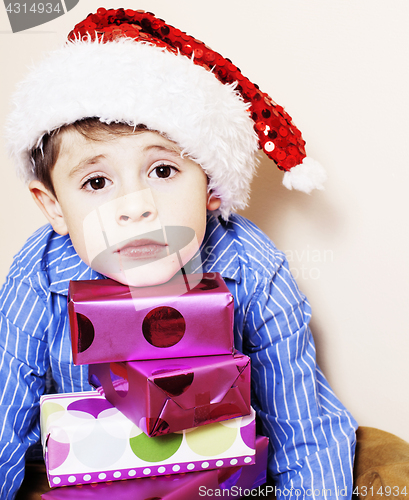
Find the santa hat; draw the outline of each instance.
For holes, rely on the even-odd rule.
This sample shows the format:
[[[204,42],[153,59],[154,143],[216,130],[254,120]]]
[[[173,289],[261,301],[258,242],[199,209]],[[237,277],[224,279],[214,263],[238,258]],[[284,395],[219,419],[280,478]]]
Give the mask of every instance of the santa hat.
[[[246,207],[256,163],[256,151],[261,148],[285,172],[283,183],[289,189],[294,188],[308,193],[315,188],[321,189],[326,176],[322,167],[306,155],[301,134],[286,111],[246,78],[234,64],[196,39],[167,24],[150,13],[141,11],[99,8],[96,14],[91,14],[69,34],[68,41],[62,48],[53,52],[35,68],[21,84],[14,97],[14,109],[10,116],[7,132],[11,155],[15,158],[19,174],[27,181],[35,178],[31,155],[32,149],[41,145],[42,136],[52,131],[81,119],[95,117],[106,123],[121,122],[134,126],[144,125],[149,129],[158,131],[179,145],[183,151],[202,166],[209,179],[209,187],[221,200],[220,214],[226,219],[231,211]]]

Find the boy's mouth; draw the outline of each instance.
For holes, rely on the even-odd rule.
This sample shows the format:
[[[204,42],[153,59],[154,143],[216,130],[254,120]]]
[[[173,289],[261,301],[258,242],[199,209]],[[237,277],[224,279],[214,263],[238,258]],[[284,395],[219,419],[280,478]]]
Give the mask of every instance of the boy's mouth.
[[[128,243],[116,251],[121,257],[129,258],[134,259],[150,259],[155,257],[164,252],[168,245],[164,242],[162,242],[144,238],[142,239],[134,240]]]
[[[100,268],[106,268],[108,262],[111,267],[110,272],[120,272],[124,269],[131,269],[136,267],[145,265],[150,261],[157,261],[170,255],[179,252],[193,241],[195,234],[194,230],[188,227],[182,226],[164,226],[166,227],[145,233],[139,238],[125,240],[118,244],[109,246],[103,251],[98,254],[91,262],[91,267]],[[117,257],[112,260],[112,256]]]

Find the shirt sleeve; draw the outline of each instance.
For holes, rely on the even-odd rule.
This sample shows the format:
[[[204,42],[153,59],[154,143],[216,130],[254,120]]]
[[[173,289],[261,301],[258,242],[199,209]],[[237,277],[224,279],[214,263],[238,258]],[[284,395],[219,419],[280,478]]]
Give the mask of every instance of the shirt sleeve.
[[[353,482],[352,476],[355,441],[356,422],[336,397],[316,363],[315,345],[309,328],[310,306],[306,299],[300,292],[284,259],[272,278],[256,278],[256,286],[247,312],[244,335],[246,341],[244,346],[252,361],[252,376],[253,404],[261,420],[264,431],[270,439],[272,450],[269,461],[269,472],[276,482],[275,492],[278,500],[293,499],[351,498]]]
[[[46,372],[48,367],[46,332],[48,327],[45,301],[40,279],[25,278],[21,280],[11,277],[11,272],[0,292],[0,379],[1,383],[0,408],[0,498],[14,499],[23,479],[25,463],[24,456],[28,447],[40,439],[39,419],[39,397],[44,393]]]

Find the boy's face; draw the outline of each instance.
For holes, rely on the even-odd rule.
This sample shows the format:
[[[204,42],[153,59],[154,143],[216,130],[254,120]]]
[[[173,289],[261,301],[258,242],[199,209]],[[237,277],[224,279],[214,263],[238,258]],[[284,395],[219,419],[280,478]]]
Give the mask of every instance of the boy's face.
[[[197,251],[203,239],[206,226],[206,209],[216,210],[221,202],[207,193],[207,178],[201,167],[190,159],[181,157],[179,146],[156,133],[148,131],[125,135],[109,135],[106,140],[93,141],[87,139],[73,129],[62,133],[60,153],[51,175],[56,198],[37,180],[29,184],[32,194],[58,233],[70,235],[74,247],[81,259],[97,271],[120,282],[134,286],[146,286],[159,284],[168,281]]]

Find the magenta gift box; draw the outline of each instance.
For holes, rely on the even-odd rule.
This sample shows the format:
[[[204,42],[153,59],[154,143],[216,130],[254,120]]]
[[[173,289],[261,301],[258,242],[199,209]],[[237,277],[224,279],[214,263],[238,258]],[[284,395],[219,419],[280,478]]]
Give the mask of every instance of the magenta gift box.
[[[42,500],[112,500],[113,497],[117,500],[199,500],[203,498],[216,497],[239,498],[240,493],[260,487],[266,482],[266,473],[268,453],[268,438],[259,435],[256,440],[256,460],[255,464],[216,470],[185,473],[174,475],[149,477],[108,483],[97,483],[90,485],[80,485],[54,489],[47,493],[42,495]],[[224,495],[222,490],[229,490],[230,495]]]
[[[155,500],[199,500],[199,494],[200,488],[213,489],[218,488],[218,480],[217,471],[213,471],[187,473],[169,476],[153,477],[142,478],[109,483],[99,483],[83,485],[71,486],[53,489],[40,497],[44,500]]]
[[[178,359],[171,359],[136,361],[130,361],[119,363],[102,363],[89,366],[90,383],[97,387],[101,385],[106,398],[149,436],[161,435],[201,425],[250,414],[250,383],[251,377],[250,358],[236,351],[233,355],[201,356]]]
[[[80,485],[54,489],[42,495],[42,500],[112,500],[113,497],[117,500],[199,500],[203,498],[216,497],[239,498],[247,490],[253,490],[265,484],[267,477],[266,473],[268,453],[268,438],[261,436],[257,436],[256,443],[256,460],[255,464],[216,470],[195,472],[164,476],[158,476],[113,482],[97,483],[86,485]],[[229,490],[230,495],[224,495],[222,490]]]
[[[266,483],[267,479],[268,448],[269,440],[266,436],[256,436],[256,459],[255,463],[251,465],[237,466],[219,470],[218,473],[219,489],[227,489],[234,493],[240,488],[243,490],[249,489],[251,490],[259,487]]]
[[[40,404],[41,426],[41,434],[48,479],[51,487],[128,479],[142,477],[157,476],[216,469],[255,463],[255,414],[253,409],[249,416],[211,424],[159,437],[148,437],[118,410],[96,391],[86,392],[42,396]]]
[[[259,435],[256,440],[256,460],[255,464],[208,471],[204,471],[165,476],[141,478],[116,482],[102,483],[97,483],[90,485],[80,485],[54,489],[47,493],[42,495],[42,500],[112,500],[113,497],[117,500],[198,500],[211,497],[238,498],[247,490],[253,490],[265,484],[268,453],[268,438]],[[229,490],[230,495],[224,495],[222,490]]]
[[[233,353],[233,297],[218,272],[200,275],[178,275],[165,284],[148,287],[130,287],[109,279],[97,280],[70,281],[68,309],[70,320],[73,359],[75,364],[85,364],[146,359],[174,358],[203,355],[229,354]]]

